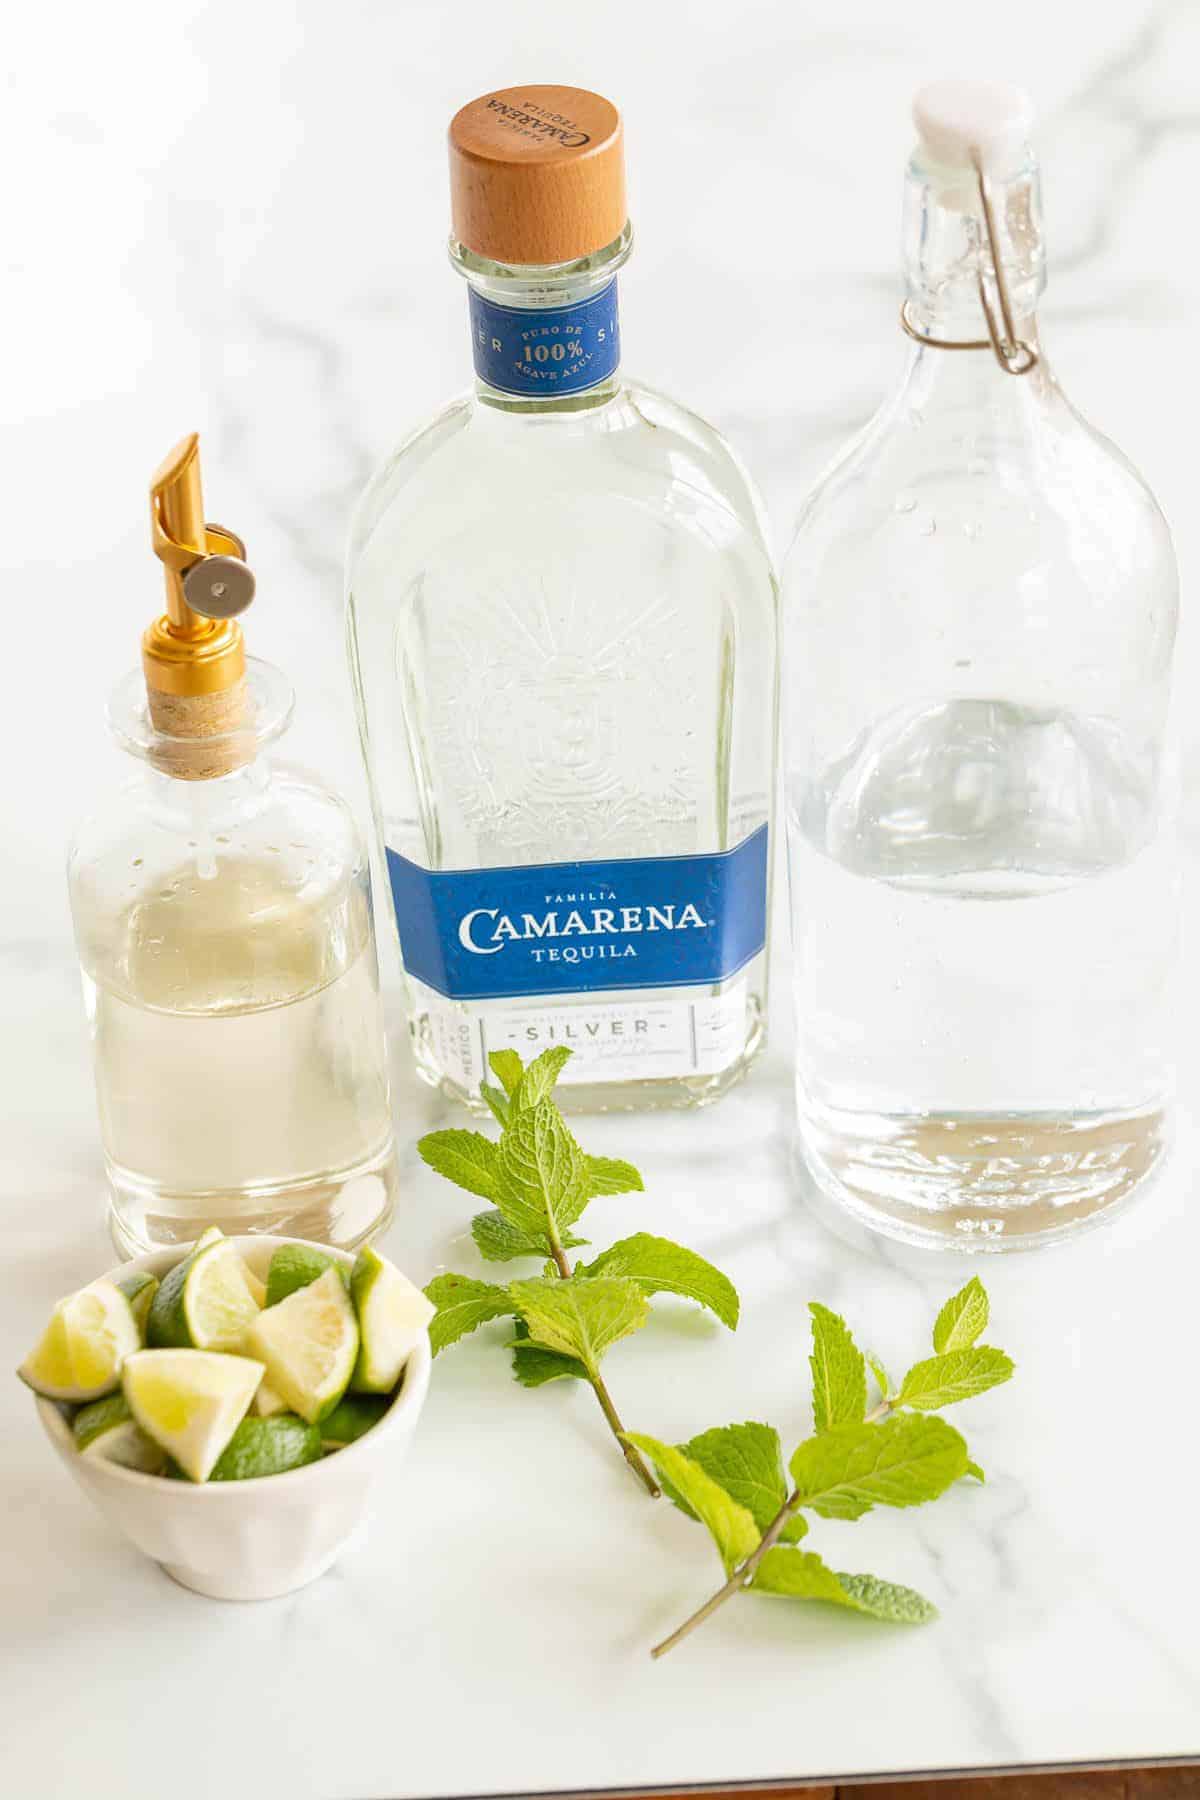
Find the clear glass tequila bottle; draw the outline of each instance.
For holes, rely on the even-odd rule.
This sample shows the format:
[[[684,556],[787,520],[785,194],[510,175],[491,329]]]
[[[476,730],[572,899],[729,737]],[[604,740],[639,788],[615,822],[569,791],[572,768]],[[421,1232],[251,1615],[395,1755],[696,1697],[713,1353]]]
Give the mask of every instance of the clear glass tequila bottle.
[[[145,765],[80,827],[69,854],[70,895],[94,1050],[98,1106],[110,1194],[110,1228],[123,1255],[190,1241],[207,1227],[298,1235],[349,1248],[384,1227],[395,1205],[396,1169],[367,862],[356,824],[342,801],[310,775],[269,762],[264,753],[290,722],[292,690],[277,671],[244,655],[240,629],[229,617],[253,592],[239,539],[203,522],[196,440],[192,437],[165,462],[154,487],[156,549],[168,565],[168,611],[145,634],[142,666],[117,689],[109,719],[119,743]]]
[[[1028,105],[1016,91],[945,83],[917,97],[918,148],[907,172],[905,324],[915,341],[901,386],[808,499],[785,570],[785,753],[802,1150],[818,1189],[882,1232],[917,1242],[996,1250],[1055,1239],[1106,1213],[1150,1176],[1165,1149],[1170,1080],[1163,1016],[1175,947],[1176,890],[1164,737],[1176,620],[1177,574],[1169,533],[1154,500],[1130,464],[1071,407],[1052,375],[1033,318],[1044,275],[1037,168],[1027,149]]]
[[[770,822],[776,709],[776,590],[760,512],[744,473],[719,436],[695,416],[621,375],[615,276],[629,254],[619,114],[605,99],[575,89],[521,87],[468,105],[451,125],[455,266],[469,284],[477,385],[409,438],[370,484],[354,521],[348,571],[349,646],[382,847],[391,875],[418,1067],[429,1082],[472,1102],[492,1051],[513,1046],[525,1057],[557,1042],[574,1050],[562,1080],[566,1104],[592,1108],[696,1105],[719,1095],[745,1071],[765,1037]]]

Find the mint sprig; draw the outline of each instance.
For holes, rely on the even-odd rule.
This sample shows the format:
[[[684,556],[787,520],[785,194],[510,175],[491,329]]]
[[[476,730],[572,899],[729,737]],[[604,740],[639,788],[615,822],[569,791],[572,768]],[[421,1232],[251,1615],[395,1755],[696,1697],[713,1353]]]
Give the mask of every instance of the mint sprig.
[[[779,1434],[766,1424],[749,1422],[719,1427],[676,1447],[639,1433],[629,1439],[655,1466],[666,1494],[681,1511],[708,1528],[727,1578],[711,1598],[651,1652],[664,1655],[734,1595],[748,1591],[833,1603],[892,1623],[920,1624],[936,1616],[936,1608],[913,1590],[872,1576],[834,1571],[812,1549],[796,1547],[808,1534],[807,1512],[825,1519],[858,1520],[879,1504],[899,1509],[929,1503],[965,1477],[984,1479],[961,1434],[934,1413],[1010,1379],[1015,1365],[1003,1351],[976,1342],[989,1322],[989,1298],[976,1277],[941,1309],[933,1330],[934,1356],[916,1362],[895,1391],[879,1361],[860,1352],[845,1321],[823,1305],[811,1304],[814,1433],[797,1447],[785,1468]],[[867,1366],[880,1390],[877,1404],[867,1411]]]
[[[566,1253],[588,1242],[571,1231],[595,1197],[643,1191],[641,1174],[627,1161],[584,1154],[553,1100],[554,1086],[571,1052],[556,1046],[524,1066],[515,1051],[501,1050],[488,1059],[497,1084],[485,1083],[481,1093],[501,1129],[499,1141],[463,1128],[434,1132],[419,1140],[418,1153],[437,1173],[492,1205],[472,1220],[471,1232],[482,1259],[493,1264],[534,1257],[544,1264],[540,1274],[502,1284],[450,1272],[436,1277],[424,1291],[437,1309],[429,1330],[435,1355],[485,1323],[506,1316],[515,1320],[511,1349],[514,1379],[530,1389],[561,1378],[589,1383],[629,1466],[653,1498],[661,1492],[635,1441],[626,1434],[599,1368],[608,1349],[646,1324],[651,1297],[668,1292],[699,1302],[732,1331],[738,1323],[739,1300],[731,1281],[698,1254],[663,1238],[640,1232],[610,1246],[590,1262],[573,1267]]]

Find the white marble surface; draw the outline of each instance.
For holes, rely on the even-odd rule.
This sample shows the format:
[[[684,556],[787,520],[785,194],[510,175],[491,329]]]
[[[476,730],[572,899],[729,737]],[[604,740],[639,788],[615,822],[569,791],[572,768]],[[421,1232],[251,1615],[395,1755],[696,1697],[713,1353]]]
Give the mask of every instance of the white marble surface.
[[[14,1361],[53,1298],[106,1264],[99,1155],[61,870],[70,823],[117,768],[104,747],[102,706],[159,594],[141,498],[151,467],[186,428],[204,432],[211,513],[245,531],[261,580],[252,647],[290,669],[301,705],[291,748],[361,795],[340,647],[338,562],[350,499],[388,445],[467,375],[466,300],[444,262],[443,124],[462,98],[525,74],[596,85],[626,106],[639,253],[623,281],[627,361],[725,426],[759,475],[782,539],[805,485],[898,368],[896,245],[908,91],[932,73],[985,71],[1024,78],[1040,105],[1053,279],[1042,314],[1047,343],[1069,392],[1140,463],[1177,529],[1187,599],[1200,547],[1194,491],[1195,332],[1200,271],[1189,224],[1200,168],[1195,6],[1002,7],[850,0],[832,12],[750,0],[736,8],[614,0],[586,13],[538,4],[125,4],[100,10],[72,1],[23,16],[8,80],[4,529],[7,777],[3,842],[3,1336]],[[243,1609],[197,1600],[136,1559],[62,1478],[15,1382],[0,1388],[0,1784],[21,1800],[121,1800],[150,1783],[177,1799],[374,1800],[1200,1754],[1194,1349],[1197,971],[1189,960],[1178,987],[1184,1051],[1179,1155],[1161,1188],[1111,1231],[1065,1251],[988,1265],[997,1339],[1019,1358],[1019,1378],[962,1417],[991,1481],[927,1510],[820,1528],[833,1561],[916,1584],[943,1608],[939,1624],[911,1634],[771,1601],[741,1601],[660,1666],[645,1651],[712,1583],[702,1534],[628,1484],[583,1393],[517,1390],[486,1333],[440,1363],[404,1493],[365,1546],[304,1595]],[[652,1217],[726,1266],[747,1302],[736,1338],[676,1308],[611,1357],[611,1381],[631,1423],[672,1439],[744,1415],[806,1430],[806,1299],[839,1305],[889,1362],[919,1352],[935,1302],[964,1271],[834,1240],[807,1213],[789,1172],[789,1031],[780,954],[773,1046],[749,1085],[707,1116],[581,1125],[587,1147],[637,1158],[651,1196],[596,1206],[598,1242]],[[471,1207],[419,1166],[410,1146],[439,1110],[412,1082],[400,1051],[396,1099],[408,1199],[388,1246],[418,1278],[472,1257],[460,1234]],[[1186,621],[1178,683],[1186,792],[1196,772],[1198,653]]]

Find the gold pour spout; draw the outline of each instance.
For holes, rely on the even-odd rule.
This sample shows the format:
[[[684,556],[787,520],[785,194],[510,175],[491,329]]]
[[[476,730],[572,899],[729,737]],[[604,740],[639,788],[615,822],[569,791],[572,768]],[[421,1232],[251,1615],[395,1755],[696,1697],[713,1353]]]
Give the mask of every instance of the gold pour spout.
[[[246,660],[242,632],[234,616],[248,606],[255,592],[254,576],[244,561],[245,547],[236,534],[204,521],[198,438],[192,433],[175,447],[153,477],[150,490],[152,546],[165,568],[166,610],[144,631],[142,658],[150,716],[157,738],[150,758],[161,771],[185,780],[208,780],[227,774],[254,758],[254,742],[246,683]]]
[[[245,546],[233,532],[204,522],[198,436],[192,433],[173,449],[153,477],[150,490],[152,546],[165,567],[166,611],[150,625],[143,637],[143,666],[153,708],[155,694],[183,697],[222,694],[240,685],[245,675],[245,653],[241,629],[234,619],[254,598],[254,577],[244,562]]]

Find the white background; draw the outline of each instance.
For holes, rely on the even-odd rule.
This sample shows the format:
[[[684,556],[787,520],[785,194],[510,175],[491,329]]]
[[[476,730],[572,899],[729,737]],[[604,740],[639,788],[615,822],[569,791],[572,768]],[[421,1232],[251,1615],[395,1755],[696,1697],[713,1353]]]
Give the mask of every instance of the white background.
[[[782,0],[728,5],[621,0],[585,7],[519,0],[338,1],[84,5],[21,10],[5,101],[3,469],[7,660],[23,677],[6,694],[5,735],[39,754],[37,791],[23,779],[11,845],[45,874],[57,864],[83,770],[102,742],[101,706],[160,596],[145,527],[144,488],[161,455],[188,429],[202,432],[210,513],[246,536],[261,583],[250,646],[289,669],[303,704],[295,746],[356,773],[340,651],[340,561],[349,510],[368,473],[412,426],[470,379],[465,292],[447,264],[446,122],[465,97],[527,77],[593,85],[625,109],[636,256],[622,280],[625,363],[713,420],[734,440],[765,493],[781,551],[806,487],[896,377],[904,351],[896,323],[900,192],[912,88],[943,72],[1021,79],[1039,107],[1051,281],[1041,313],[1048,350],[1069,394],[1141,467],[1176,529],[1186,589],[1197,533],[1191,442],[1200,271],[1190,218],[1200,160],[1200,13],[1194,5],[1094,4],[854,1],[829,9]],[[8,897],[46,924],[50,891]],[[60,883],[55,923],[67,930]]]
[[[104,746],[103,705],[161,597],[144,502],[150,472],[184,431],[201,430],[210,514],[247,537],[261,596],[246,622],[251,649],[286,667],[300,699],[290,750],[362,797],[341,646],[340,560],[349,507],[371,468],[415,422],[470,378],[465,295],[446,262],[445,124],[459,103],[489,88],[530,79],[592,85],[624,107],[637,253],[622,281],[626,363],[727,430],[764,489],[781,549],[806,486],[900,372],[898,215],[913,86],[947,72],[1020,79],[1039,108],[1051,281],[1041,314],[1047,349],[1070,396],[1142,468],[1176,531],[1185,591],[1177,707],[1190,825],[1199,673],[1187,609],[1200,542],[1195,463],[1200,12],[1195,5],[844,1],[842,5],[489,2],[69,4],[6,23],[3,270],[3,876],[4,1340],[14,1362],[52,1299],[105,1266],[99,1155],[61,867],[72,822],[118,767]],[[713,1571],[685,1523],[661,1509],[643,1525],[581,1396],[519,1394],[483,1339],[440,1364],[403,1504],[337,1573],[297,1600],[230,1610],[181,1594],[130,1555],[64,1482],[14,1385],[0,1394],[1,1771],[22,1800],[169,1787],[175,1796],[386,1796],[1200,1752],[1191,1326],[1197,1236],[1189,1210],[1197,1056],[1188,1045],[1182,1152],[1170,1185],[1091,1247],[989,1269],[1000,1340],[1021,1359],[1019,1383],[979,1404],[971,1438],[994,1481],[929,1513],[863,1523],[840,1554],[931,1593],[944,1621],[910,1637],[748,1601],[654,1672],[643,1649],[705,1591]],[[749,1411],[803,1428],[805,1298],[843,1305],[889,1356],[917,1355],[933,1305],[962,1272],[839,1247],[799,1209],[787,1165],[790,1109],[785,957],[777,965],[774,1047],[748,1087],[700,1120],[589,1125],[586,1144],[642,1163],[661,1224],[728,1266],[748,1297],[746,1323],[732,1340],[683,1313],[612,1362],[643,1426],[673,1438]],[[410,1145],[438,1108],[413,1087],[401,1052],[396,1096],[407,1200],[390,1245],[418,1279],[469,1254],[457,1237],[469,1209],[416,1164]],[[618,1201],[597,1236],[637,1228],[646,1210]]]

